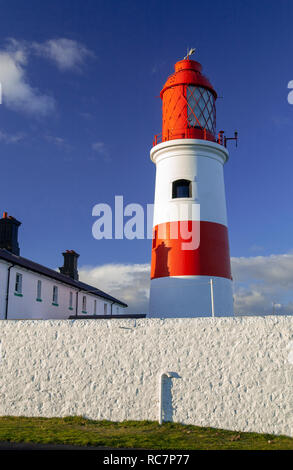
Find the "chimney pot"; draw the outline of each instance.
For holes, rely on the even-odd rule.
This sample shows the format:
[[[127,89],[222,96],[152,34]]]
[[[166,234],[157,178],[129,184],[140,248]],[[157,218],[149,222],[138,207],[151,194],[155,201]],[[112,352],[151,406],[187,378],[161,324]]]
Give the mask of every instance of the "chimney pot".
[[[0,221],[0,248],[5,249],[18,256],[20,253],[18,241],[18,229],[21,223],[12,216],[8,216],[7,212],[3,212],[3,217]]]
[[[79,278],[77,266],[77,261],[79,256],[78,252],[77,254],[74,250],[66,250],[66,251],[62,253],[64,258],[64,262],[63,266],[59,268],[61,274],[63,274],[70,277],[75,280],[78,280]]]

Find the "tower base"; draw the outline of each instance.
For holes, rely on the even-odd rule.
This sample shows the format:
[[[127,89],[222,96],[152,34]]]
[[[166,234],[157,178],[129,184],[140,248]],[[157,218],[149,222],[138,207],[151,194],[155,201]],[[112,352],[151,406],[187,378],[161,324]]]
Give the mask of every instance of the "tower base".
[[[198,276],[179,276],[177,277],[162,277],[151,280],[150,299],[150,312],[148,316],[152,318],[175,318],[208,317],[215,316],[219,317],[234,316],[233,301],[232,280],[220,277]]]

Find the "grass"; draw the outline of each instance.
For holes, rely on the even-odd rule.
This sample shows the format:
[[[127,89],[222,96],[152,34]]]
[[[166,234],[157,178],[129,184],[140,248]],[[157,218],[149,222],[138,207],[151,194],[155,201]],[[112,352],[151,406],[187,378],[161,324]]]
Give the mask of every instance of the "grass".
[[[211,428],[206,428],[175,423],[165,423],[160,426],[157,422],[147,421],[127,421],[119,423],[107,421],[98,421],[88,420],[81,417],[51,418],[0,417],[0,441],[69,444],[83,446],[103,446],[116,448],[171,449],[191,450],[195,449],[208,450],[222,450],[226,449],[251,450],[293,450],[293,438],[264,434],[237,432]]]

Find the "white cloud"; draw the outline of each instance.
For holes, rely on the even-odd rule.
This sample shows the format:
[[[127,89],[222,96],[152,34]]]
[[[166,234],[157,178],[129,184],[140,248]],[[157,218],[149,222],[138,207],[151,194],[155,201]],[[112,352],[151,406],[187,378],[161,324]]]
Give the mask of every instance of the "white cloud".
[[[7,144],[16,143],[20,142],[25,136],[26,135],[22,133],[10,134],[2,130],[0,130],[0,142],[3,142]]]
[[[231,260],[234,279],[237,281],[258,280],[265,281],[268,286],[278,286],[287,288],[287,287],[292,286],[293,278],[293,254],[282,254],[280,255],[276,255],[264,256],[232,258]]]
[[[12,38],[7,41],[6,46],[0,50],[0,82],[2,86],[2,102],[10,109],[40,116],[46,115],[53,111],[55,107],[55,100],[50,96],[43,93],[31,84],[27,72],[28,61],[33,54],[40,56],[52,61],[61,71],[74,70],[78,71],[88,57],[94,57],[94,54],[90,51],[82,44],[76,41],[64,38],[60,38],[49,40],[43,43],[30,43],[26,41],[18,41]]]
[[[62,150],[70,151],[72,150],[72,146],[69,144],[67,140],[62,137],[50,135],[46,135],[43,137],[47,140],[46,141],[58,147],[64,149]]]
[[[274,307],[275,313],[293,313],[293,254],[284,254],[282,255],[261,256],[246,258],[232,258],[232,269],[234,281],[235,301],[235,313],[244,315],[251,314],[272,314]],[[109,264],[96,267],[84,266],[80,271],[81,280],[97,287],[129,304],[129,312],[136,313],[148,313],[148,306],[150,278],[150,268],[148,264]]]
[[[66,144],[65,139],[57,136],[46,135],[48,136],[45,136],[46,140],[48,140],[50,142],[54,143],[54,144],[62,146]]]
[[[123,301],[129,305],[128,311],[134,313],[147,313],[148,309],[149,286],[150,280],[150,268],[148,264],[108,264],[96,267],[83,266],[79,271],[80,280],[89,284],[95,286],[117,298]]]
[[[104,154],[106,152],[106,148],[104,143],[102,142],[96,142],[92,144],[92,149],[96,152],[101,153],[99,154]]]
[[[93,115],[91,113],[85,112],[80,112],[80,116],[81,116],[86,119],[89,120],[93,118]]]
[[[54,62],[60,70],[64,71],[73,70],[79,70],[84,63],[86,59],[90,57],[94,57],[94,54],[82,44],[77,41],[65,38],[58,38],[49,40],[43,43],[33,43],[32,47],[35,53],[40,56],[44,57]]]
[[[28,80],[26,69],[28,54],[25,44],[10,39],[8,46],[4,49],[0,50],[0,81],[2,86],[3,104],[14,110],[21,111],[31,114],[40,115],[45,115],[53,110],[55,104],[53,98],[42,93],[36,88],[31,86]]]
[[[265,314],[270,314],[273,310],[273,303],[280,304],[276,311],[280,313],[293,313],[293,254],[280,254],[282,255],[259,256],[246,258],[242,257],[238,258],[232,258],[232,269],[234,281],[235,293],[235,311],[242,314],[256,313]]]
[[[109,152],[106,146],[103,142],[101,142],[97,141],[99,142],[94,142],[92,145],[92,150],[102,156],[105,161],[111,161],[111,159],[109,155]]]

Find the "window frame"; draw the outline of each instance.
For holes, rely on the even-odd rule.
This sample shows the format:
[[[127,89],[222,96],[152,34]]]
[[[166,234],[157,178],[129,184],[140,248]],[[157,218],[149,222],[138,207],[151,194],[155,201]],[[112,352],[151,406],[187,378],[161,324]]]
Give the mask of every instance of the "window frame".
[[[23,276],[22,273],[16,272],[15,281],[15,286],[14,295],[21,297],[23,296],[22,283]]]
[[[171,192],[172,200],[183,199],[192,199],[192,181],[188,179],[184,178],[182,178],[172,181],[171,190]],[[180,196],[176,195],[178,194],[179,183],[183,183],[184,182],[189,184],[184,186],[183,185],[180,187],[188,188],[188,196]],[[177,186],[176,184],[177,182]]]
[[[73,310],[73,293],[71,290],[69,293],[69,310]]]
[[[41,302],[42,302],[42,282],[39,278],[39,280],[37,280],[37,292],[36,301]]]
[[[87,311],[87,299],[86,295],[83,295],[82,300],[82,313],[85,313],[86,315]]]
[[[52,301],[52,305],[57,306],[59,306],[58,301],[58,287],[57,285],[53,285]]]

